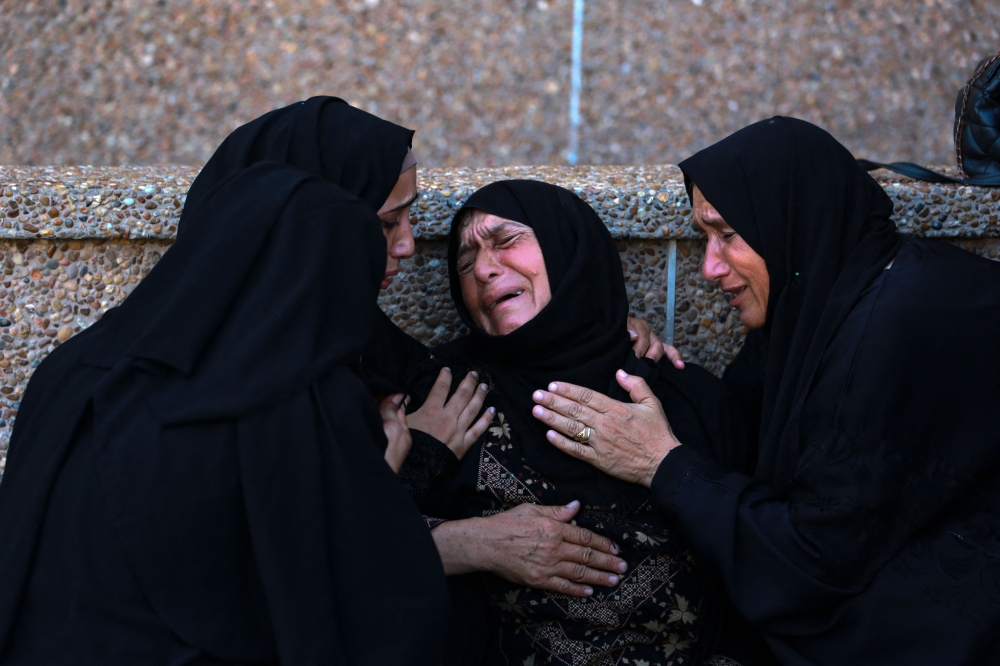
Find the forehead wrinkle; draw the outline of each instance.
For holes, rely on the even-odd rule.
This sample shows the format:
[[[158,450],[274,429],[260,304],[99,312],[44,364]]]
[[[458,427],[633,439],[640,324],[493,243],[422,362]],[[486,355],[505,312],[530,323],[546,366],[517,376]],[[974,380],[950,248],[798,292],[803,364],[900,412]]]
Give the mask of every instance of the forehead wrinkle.
[[[705,204],[697,207],[692,210],[692,222],[696,229],[701,231],[701,224],[715,228],[719,228],[730,227],[718,210],[706,202]]]
[[[480,234],[476,234],[474,230],[479,220],[474,218],[467,223],[462,231],[462,240],[459,245],[458,252],[459,256],[465,254],[473,249],[473,244],[466,240],[470,235],[475,236],[479,236],[485,239],[491,238],[502,232],[508,225],[514,225],[527,227],[527,225],[522,225],[514,221],[498,218],[496,222],[486,227],[485,231]]]

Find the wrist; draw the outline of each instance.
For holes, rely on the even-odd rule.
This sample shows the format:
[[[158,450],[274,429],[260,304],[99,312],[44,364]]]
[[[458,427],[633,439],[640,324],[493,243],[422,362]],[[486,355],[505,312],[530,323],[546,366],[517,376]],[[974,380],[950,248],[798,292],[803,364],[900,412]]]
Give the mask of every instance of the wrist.
[[[641,484],[647,488],[651,488],[652,482],[657,472],[670,452],[682,444],[674,438],[671,433],[657,450],[661,452],[658,457],[651,460],[651,464],[648,465],[644,476],[641,480]]]
[[[442,523],[431,530],[431,534],[437,548],[446,575],[457,575],[479,571],[490,571],[493,567],[490,557],[490,548],[484,548],[480,537],[482,518],[470,518]]]

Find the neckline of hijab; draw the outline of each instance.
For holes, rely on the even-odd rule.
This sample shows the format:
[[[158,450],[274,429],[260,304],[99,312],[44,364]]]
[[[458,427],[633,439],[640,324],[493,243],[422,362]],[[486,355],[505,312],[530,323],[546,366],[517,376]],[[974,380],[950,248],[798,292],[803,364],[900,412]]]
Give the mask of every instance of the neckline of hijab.
[[[799,414],[821,356],[861,293],[895,255],[900,242],[892,217],[894,204],[877,182],[859,167],[850,152],[825,131],[798,118],[774,117],[749,126],[679,163],[690,195],[694,185],[765,262],[770,281],[765,328],[751,332],[746,345],[726,372],[737,380],[729,383],[757,396],[743,399],[744,403],[760,402],[759,459],[756,477],[780,490],[786,487],[797,465],[799,454]]]

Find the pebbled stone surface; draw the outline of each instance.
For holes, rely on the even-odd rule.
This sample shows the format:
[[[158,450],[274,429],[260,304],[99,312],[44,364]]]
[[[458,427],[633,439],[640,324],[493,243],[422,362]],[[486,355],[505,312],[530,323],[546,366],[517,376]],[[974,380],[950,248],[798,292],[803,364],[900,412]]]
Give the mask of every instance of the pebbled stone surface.
[[[465,3],[422,0],[4,0],[0,12],[0,164],[202,164],[231,129],[265,112],[318,93],[337,95],[379,115],[417,129],[416,148],[427,166],[490,166],[567,163],[573,0],[489,0]],[[979,60],[1000,48],[1000,4],[993,0],[621,0],[614,2],[586,1],[582,52],[580,164],[658,164],[675,162],[746,124],[777,114],[800,116],[828,129],[858,155],[880,160],[952,163],[951,131],[955,96]]]

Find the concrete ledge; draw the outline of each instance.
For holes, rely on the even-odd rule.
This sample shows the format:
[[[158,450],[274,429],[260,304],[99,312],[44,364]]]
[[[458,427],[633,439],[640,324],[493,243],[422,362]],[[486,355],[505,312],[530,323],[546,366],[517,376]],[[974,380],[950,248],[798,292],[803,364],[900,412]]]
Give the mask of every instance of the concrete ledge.
[[[193,167],[0,167],[0,239],[173,239],[187,190],[199,170]],[[514,167],[491,169],[423,169],[420,174],[422,195],[414,209],[418,239],[437,240],[444,238],[449,220],[469,194],[485,184],[507,178],[541,179],[573,189],[596,208],[617,239],[697,239],[697,233],[689,226],[690,206],[679,169],[669,165],[630,167]],[[896,221],[904,233],[935,238],[1000,238],[1000,190],[960,186],[940,186],[901,178],[883,170],[874,174],[896,203]]]
[[[199,170],[191,167],[0,167],[0,470],[2,474],[9,432],[24,388],[34,368],[50,350],[98,319],[103,312],[121,302],[172,244],[187,189]],[[745,332],[718,290],[699,276],[704,246],[690,223],[690,206],[678,168],[671,166],[637,167],[543,167],[421,170],[421,195],[414,208],[417,252],[379,302],[399,326],[430,346],[461,334],[448,291],[444,238],[452,215],[476,188],[502,178],[534,178],[556,183],[575,191],[595,207],[619,244],[632,312],[646,319],[660,336],[675,343],[684,356],[718,373],[739,349]],[[880,182],[896,203],[896,222],[905,233],[944,240],[993,259],[1000,253],[1000,190],[919,183],[879,172]]]

